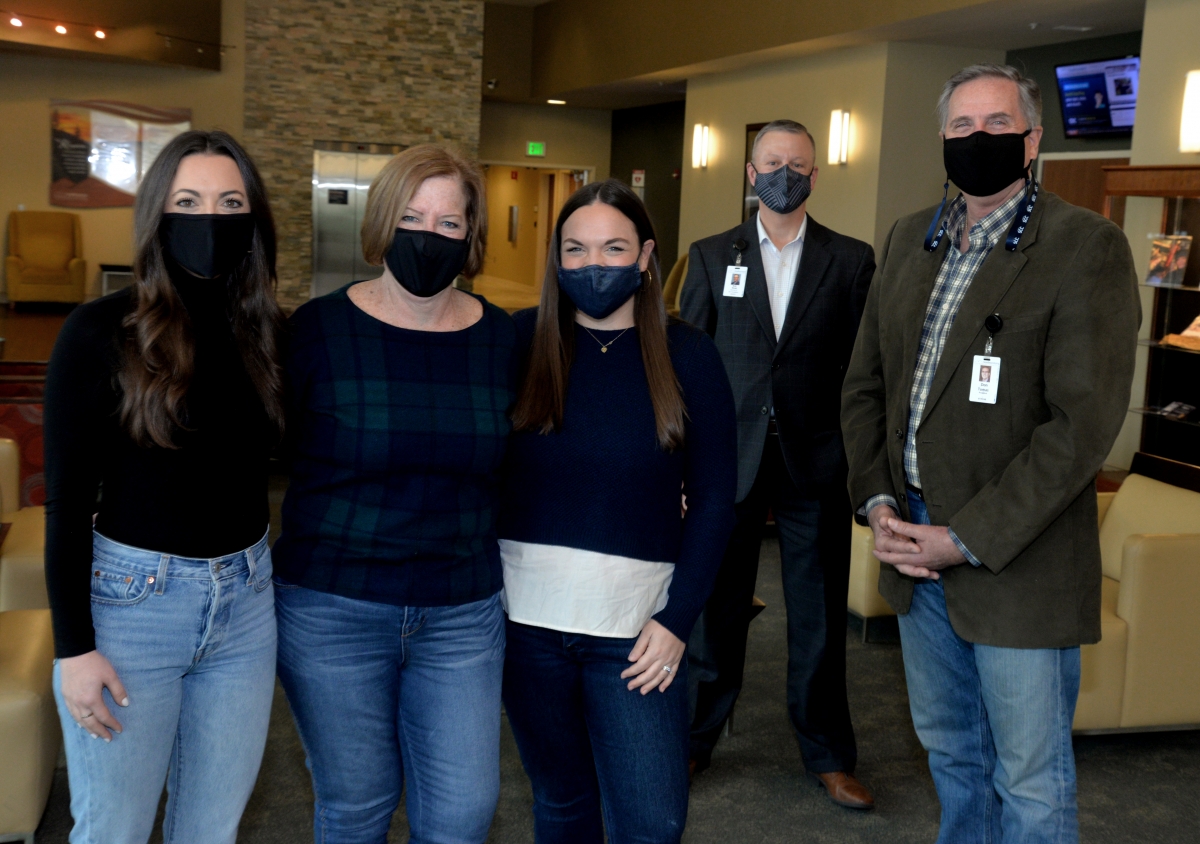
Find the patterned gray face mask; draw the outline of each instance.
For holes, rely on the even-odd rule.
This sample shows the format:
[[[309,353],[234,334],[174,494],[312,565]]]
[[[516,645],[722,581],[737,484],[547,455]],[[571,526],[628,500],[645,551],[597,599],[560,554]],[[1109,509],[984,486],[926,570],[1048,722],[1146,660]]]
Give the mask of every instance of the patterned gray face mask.
[[[757,175],[754,187],[761,202],[769,209],[780,214],[789,214],[805,202],[811,193],[811,180],[809,175],[799,173],[786,165],[769,172],[756,171]]]

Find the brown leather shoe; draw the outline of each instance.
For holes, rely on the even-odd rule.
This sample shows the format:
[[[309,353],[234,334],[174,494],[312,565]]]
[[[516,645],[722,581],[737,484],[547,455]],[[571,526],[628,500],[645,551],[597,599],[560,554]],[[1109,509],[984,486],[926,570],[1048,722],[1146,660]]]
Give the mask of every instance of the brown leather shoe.
[[[861,810],[873,809],[874,799],[868,790],[852,775],[843,772],[817,773],[817,778],[825,788],[830,799],[835,803],[843,807]]]

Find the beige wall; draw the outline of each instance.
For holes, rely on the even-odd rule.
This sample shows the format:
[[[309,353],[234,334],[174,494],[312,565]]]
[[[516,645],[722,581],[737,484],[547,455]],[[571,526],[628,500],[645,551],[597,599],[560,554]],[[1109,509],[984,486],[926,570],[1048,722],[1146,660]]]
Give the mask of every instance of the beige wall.
[[[1136,122],[1131,147],[1131,165],[1200,164],[1200,154],[1178,152],[1183,93],[1187,71],[1200,69],[1200,3],[1195,0],[1147,0],[1142,40],[1141,63]]]
[[[1195,0],[1147,0],[1142,40],[1138,109],[1131,147],[1131,165],[1200,164],[1200,155],[1178,152],[1179,134],[1185,78],[1189,70],[1200,70],[1200,54],[1196,34],[1200,32],[1200,3]],[[1125,224],[1139,278],[1144,278],[1149,262],[1149,233],[1158,232],[1161,226],[1162,199],[1132,198],[1127,203]],[[1107,462],[1113,466],[1127,469],[1140,445],[1143,418],[1130,413]],[[1136,371],[1129,405],[1144,406],[1148,349],[1139,346]],[[1143,315],[1141,337],[1149,337],[1149,321],[1153,305],[1153,290],[1141,287]]]
[[[885,90],[879,183],[873,244],[880,250],[894,222],[900,217],[939,202],[942,197],[945,171],[935,112],[936,103],[945,81],[963,67],[980,62],[1004,62],[1005,52],[970,48],[958,48],[894,42],[889,44]]]
[[[799,120],[809,128],[817,141],[818,180],[808,207],[814,218],[838,231],[871,242],[874,232],[887,54],[886,43],[842,50],[723,74],[715,74],[689,80],[685,124],[684,166],[682,171],[679,252],[684,255],[693,241],[738,225],[741,221],[746,125],[784,118]],[[835,107],[852,110],[850,164],[826,165],[830,114]],[[692,128],[697,122],[710,125],[710,158],[706,169],[692,168]]]
[[[587,168],[592,170],[591,179],[606,179],[609,175],[611,148],[611,112],[606,110],[573,108],[568,106],[526,105],[492,102],[484,102],[482,106],[479,145],[479,159],[486,162],[523,163],[536,167]],[[526,158],[526,141],[542,141],[546,143],[545,159]]]
[[[787,116],[806,124],[816,139],[819,174],[808,211],[824,225],[879,247],[896,218],[939,201],[945,173],[933,110],[942,85],[952,73],[972,62],[1003,60],[1002,51],[894,43],[851,48],[725,74],[689,79],[679,249],[683,255],[694,240],[734,227],[740,222],[745,126]],[[836,108],[851,110],[851,144],[848,165],[827,164],[830,114]],[[691,168],[691,130],[696,123],[707,123],[715,141],[707,169]]]
[[[225,129],[240,138],[243,128],[244,0],[225,0],[222,11],[222,42],[231,46],[223,58],[221,72],[113,63],[80,59],[59,59],[16,53],[0,53],[0,149],[0,212],[5,216],[22,204],[28,210],[62,210],[80,214],[90,296],[99,292],[99,263],[129,264],[132,259],[132,209],[52,209],[49,203],[50,167],[50,100],[91,98],[121,100],[149,106],[192,108],[194,127],[204,129]]]

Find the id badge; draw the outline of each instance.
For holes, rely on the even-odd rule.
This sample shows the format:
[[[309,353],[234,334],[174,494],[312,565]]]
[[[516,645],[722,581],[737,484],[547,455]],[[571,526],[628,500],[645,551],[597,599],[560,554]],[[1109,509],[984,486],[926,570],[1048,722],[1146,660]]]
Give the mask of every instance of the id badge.
[[[727,297],[743,298],[748,274],[748,267],[740,265],[729,265],[727,269],[725,280],[723,295]]]
[[[984,355],[975,355],[973,364],[971,386],[969,398],[971,402],[995,404],[997,398],[1000,374],[1001,361],[999,357]]]

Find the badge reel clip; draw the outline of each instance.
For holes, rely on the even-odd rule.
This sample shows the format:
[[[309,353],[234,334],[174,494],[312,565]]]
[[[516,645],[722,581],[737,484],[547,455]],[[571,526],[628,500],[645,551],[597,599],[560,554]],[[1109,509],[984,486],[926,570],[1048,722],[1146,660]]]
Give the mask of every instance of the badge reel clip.
[[[742,254],[748,247],[747,241],[739,237],[732,245],[736,251],[735,264],[727,266],[723,295],[727,297],[740,298],[744,297],[747,275],[747,268],[742,265]]]
[[[985,318],[984,325],[989,334],[985,345],[984,354],[974,356],[971,386],[969,400],[976,403],[996,404],[1000,377],[1001,359],[992,355],[994,342],[994,335],[1000,332],[1003,326],[1003,319],[998,313],[994,313]]]

